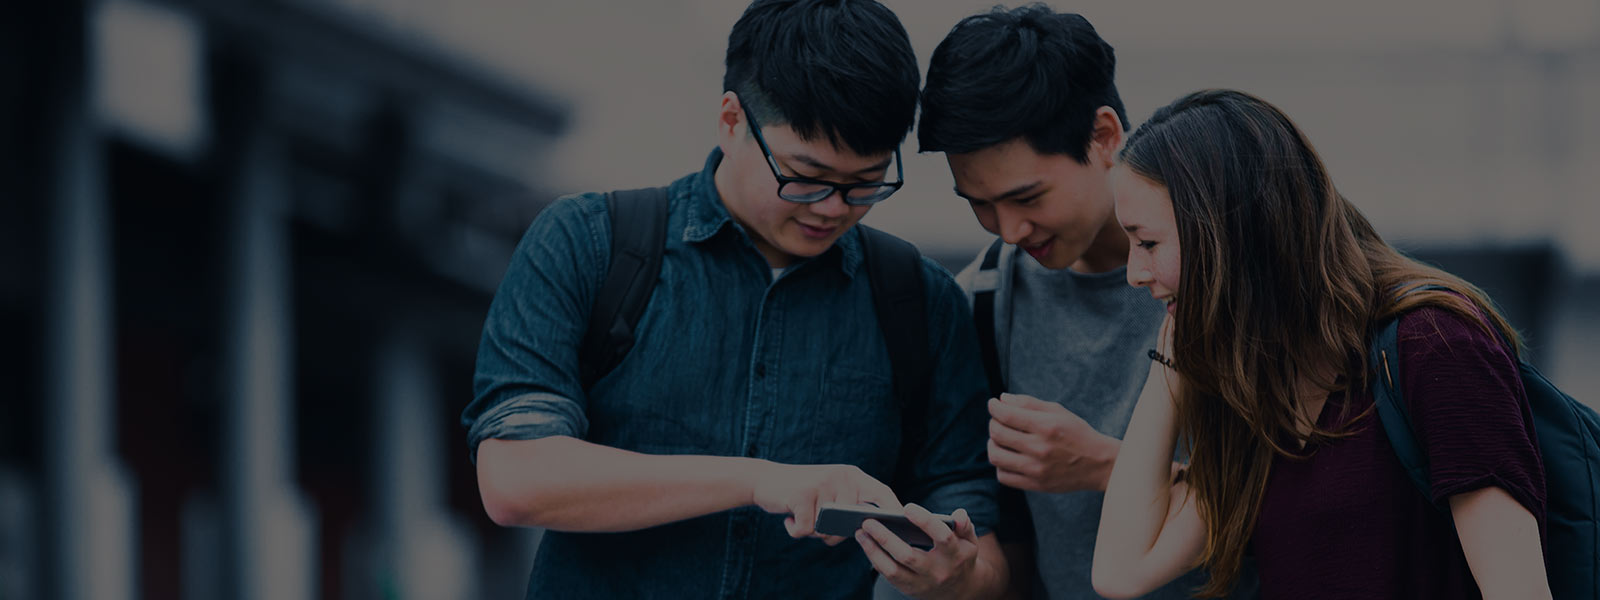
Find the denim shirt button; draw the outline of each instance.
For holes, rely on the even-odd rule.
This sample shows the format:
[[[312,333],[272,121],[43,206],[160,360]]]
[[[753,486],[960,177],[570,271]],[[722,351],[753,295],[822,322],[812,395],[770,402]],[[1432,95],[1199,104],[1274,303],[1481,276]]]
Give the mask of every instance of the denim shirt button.
[[[732,525],[732,533],[737,538],[744,538],[749,536],[749,525],[745,522],[741,520],[735,520]]]
[[[757,363],[754,368],[755,374],[758,378],[762,378],[766,376],[766,370],[764,364],[760,363]]]
[[[745,451],[745,456],[752,458],[756,456],[758,450],[756,444],[752,442],[747,447]]]

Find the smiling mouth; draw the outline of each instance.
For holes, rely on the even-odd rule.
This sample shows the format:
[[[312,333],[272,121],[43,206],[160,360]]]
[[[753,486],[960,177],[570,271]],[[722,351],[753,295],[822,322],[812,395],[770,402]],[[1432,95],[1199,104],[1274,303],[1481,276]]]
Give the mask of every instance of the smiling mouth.
[[[838,225],[823,227],[814,226],[796,221],[801,229],[803,234],[810,238],[817,239],[823,239],[829,237],[839,229]]]
[[[1021,246],[1025,252],[1037,259],[1047,254],[1055,242],[1055,238],[1050,238],[1044,242],[1031,246]]]

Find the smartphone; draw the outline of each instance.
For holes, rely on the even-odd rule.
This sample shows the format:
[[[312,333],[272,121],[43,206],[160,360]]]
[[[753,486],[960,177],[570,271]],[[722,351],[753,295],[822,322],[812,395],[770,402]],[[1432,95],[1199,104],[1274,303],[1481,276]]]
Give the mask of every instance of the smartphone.
[[[934,547],[933,541],[925,532],[907,518],[902,510],[887,509],[869,505],[851,505],[835,503],[823,503],[820,507],[815,527],[816,533],[851,538],[866,519],[877,520],[902,540],[912,546],[925,549]],[[956,527],[955,519],[948,515],[934,515],[952,529]]]

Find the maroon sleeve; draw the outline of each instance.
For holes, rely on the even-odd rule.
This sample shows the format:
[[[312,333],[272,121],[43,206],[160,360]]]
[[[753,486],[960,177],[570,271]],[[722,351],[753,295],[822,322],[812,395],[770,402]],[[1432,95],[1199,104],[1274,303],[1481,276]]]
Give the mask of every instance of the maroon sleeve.
[[[1500,339],[1472,322],[1444,308],[1425,307],[1402,316],[1398,326],[1402,392],[1407,401],[1419,443],[1429,462],[1433,501],[1443,507],[1450,496],[1492,486],[1504,489],[1535,516],[1542,528],[1545,514],[1545,480],[1531,415],[1516,361]]]

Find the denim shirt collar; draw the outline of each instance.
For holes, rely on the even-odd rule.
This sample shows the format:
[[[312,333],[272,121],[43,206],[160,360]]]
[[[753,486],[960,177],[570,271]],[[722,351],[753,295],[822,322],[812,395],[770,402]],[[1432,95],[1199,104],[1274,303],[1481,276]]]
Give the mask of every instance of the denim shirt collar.
[[[715,183],[714,174],[723,157],[723,153],[720,148],[715,148],[709,155],[701,172],[689,178],[687,189],[688,198],[686,223],[683,238],[685,242],[696,243],[703,242],[718,234],[723,228],[734,224],[731,215],[722,202]]]
[[[726,228],[733,228],[746,235],[731,217],[717,191],[714,174],[724,155],[719,147],[711,151],[701,172],[690,177],[687,188],[687,217],[683,237],[684,242],[699,244],[714,237]],[[820,261],[826,264],[837,264],[846,277],[853,278],[863,260],[859,224],[839,238],[832,247],[817,257],[798,261],[795,266],[808,262]]]

